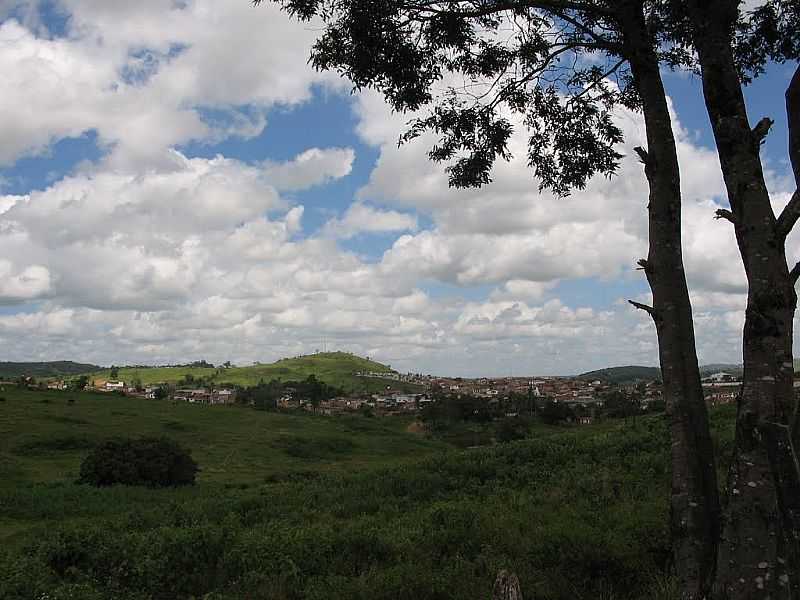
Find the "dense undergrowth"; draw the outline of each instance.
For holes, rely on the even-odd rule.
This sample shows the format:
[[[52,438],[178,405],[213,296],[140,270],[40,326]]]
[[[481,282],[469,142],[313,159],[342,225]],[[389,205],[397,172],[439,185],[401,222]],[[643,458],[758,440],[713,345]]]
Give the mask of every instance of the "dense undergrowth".
[[[527,599],[582,599],[675,598],[669,572],[667,525],[669,472],[667,435],[662,416],[597,428],[565,429],[563,433],[494,447],[440,453],[419,461],[352,472],[306,470],[275,475],[263,484],[201,483],[195,487],[171,490],[117,487],[97,489],[66,482],[16,485],[0,494],[4,520],[30,524],[0,554],[0,599],[198,598],[467,600],[489,598],[493,579],[502,567],[518,573]],[[713,420],[721,451],[729,447],[732,411],[715,412]]]

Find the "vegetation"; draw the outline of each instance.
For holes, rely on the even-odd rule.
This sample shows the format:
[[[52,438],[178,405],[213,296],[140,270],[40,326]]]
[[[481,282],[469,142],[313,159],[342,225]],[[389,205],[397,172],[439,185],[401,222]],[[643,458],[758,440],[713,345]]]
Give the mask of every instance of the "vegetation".
[[[612,367],[588,372],[578,375],[577,378],[588,381],[599,380],[605,382],[618,384],[635,383],[639,381],[652,381],[661,379],[661,373],[660,369],[656,367],[636,366],[622,366],[620,367]]]
[[[81,463],[79,482],[99,487],[121,484],[125,485],[157,487],[170,487],[194,484],[198,466],[188,451],[175,442],[167,438],[141,438],[131,439],[110,440],[95,447]]]
[[[0,362],[0,379],[13,380],[23,376],[29,376],[37,378],[66,377],[99,370],[101,368],[96,365],[76,363],[71,361],[57,361],[55,362]]]
[[[97,370],[88,374],[90,380],[97,382],[113,379],[120,379],[126,382],[136,381],[144,385],[163,383],[173,384],[186,383],[192,384],[209,383],[220,386],[228,384],[248,387],[273,380],[282,381],[302,381],[313,375],[322,382],[346,392],[375,392],[384,390],[389,383],[395,388],[410,391],[418,391],[420,387],[412,384],[399,382],[387,382],[384,378],[358,377],[355,373],[394,373],[389,366],[344,352],[331,352],[283,359],[271,364],[260,364],[244,367],[213,367],[204,361],[200,364],[180,367],[115,367],[115,378],[109,370]]]
[[[437,600],[488,598],[495,575],[503,567],[519,574],[526,597],[547,600],[584,598],[676,600],[673,581],[667,576],[670,550],[668,536],[669,441],[663,417],[647,416],[630,425],[614,420],[597,427],[538,429],[531,439],[461,452],[404,432],[405,422],[388,419],[297,417],[222,407],[198,407],[82,393],[72,408],[63,399],[74,392],[36,392],[6,388],[7,401],[0,409],[0,598],[62,598],[142,600],[152,598],[398,599]],[[75,484],[74,469],[87,450],[58,450],[51,446],[21,457],[10,452],[26,440],[56,438],[81,430],[89,441],[123,430],[143,432],[164,431],[191,449],[203,468],[196,485],[181,488],[95,487]],[[715,437],[723,451],[731,447],[733,415],[730,407],[713,414]],[[258,431],[260,439],[235,451],[240,428],[246,435]]]
[[[664,392],[671,421],[673,481],[670,487],[674,559],[684,596],[695,600],[707,596],[715,567],[719,505],[708,418],[697,361],[692,315],[681,250],[681,192],[677,149],[661,69],[694,67],[693,49],[674,42],[671,34],[687,30],[681,2],[611,1],[606,0],[501,2],[393,0],[377,3],[371,0],[276,0],[288,14],[300,20],[322,22],[322,31],[311,51],[311,64],[346,76],[356,88],[376,88],[396,111],[421,113],[400,138],[402,143],[430,132],[438,138],[428,154],[432,160],[445,163],[452,187],[478,187],[490,183],[494,162],[511,158],[512,135],[516,128],[527,145],[526,159],[541,186],[561,195],[585,186],[595,174],[614,175],[620,162],[623,134],[612,114],[618,106],[643,112],[647,145],[631,149],[639,155],[648,184],[649,249],[647,257],[638,261],[652,291],[652,307],[632,300],[630,304],[649,313],[656,327]]]

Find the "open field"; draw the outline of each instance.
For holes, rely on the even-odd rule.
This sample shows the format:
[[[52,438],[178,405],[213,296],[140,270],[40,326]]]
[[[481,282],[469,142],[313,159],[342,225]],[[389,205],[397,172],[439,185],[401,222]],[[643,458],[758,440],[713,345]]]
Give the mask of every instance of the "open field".
[[[167,436],[190,448],[202,468],[200,482],[262,484],[265,479],[304,470],[324,471],[385,464],[429,454],[446,448],[445,444],[404,432],[410,421],[405,419],[330,418],[305,414],[270,413],[237,406],[213,406],[133,398],[110,394],[23,390],[8,385],[0,394],[7,401],[0,403],[0,488],[10,483],[68,481],[76,479],[80,460],[94,444],[109,437],[133,435]]]
[[[406,383],[388,382],[382,379],[356,377],[355,372],[391,372],[390,367],[358,356],[340,352],[334,352],[284,359],[268,364],[228,368],[174,367],[144,368],[119,368],[119,379],[127,382],[138,378],[144,385],[159,383],[176,383],[190,375],[196,379],[203,378],[219,385],[230,384],[250,386],[276,379],[283,381],[295,381],[304,379],[314,374],[319,380],[348,392],[373,392],[382,390],[390,383],[396,388],[418,391],[421,387]],[[110,379],[110,369],[88,373],[91,381],[102,382]]]
[[[71,406],[65,393],[8,390],[0,412],[0,597],[14,599],[35,597],[97,599],[195,598],[220,599],[344,599],[470,600],[488,598],[497,570],[510,567],[519,574],[526,598],[554,600],[591,599],[675,598],[665,570],[669,555],[667,538],[668,440],[662,417],[644,417],[628,424],[615,421],[592,427],[541,430],[534,439],[498,446],[459,451],[406,432],[404,422],[360,417],[341,419],[261,413],[243,408],[173,405],[108,396],[79,395]],[[203,470],[198,485],[183,489],[95,488],[73,484],[79,461],[93,441],[109,435],[162,434],[187,444]],[[718,446],[729,449],[732,432],[732,406],[711,413]]]

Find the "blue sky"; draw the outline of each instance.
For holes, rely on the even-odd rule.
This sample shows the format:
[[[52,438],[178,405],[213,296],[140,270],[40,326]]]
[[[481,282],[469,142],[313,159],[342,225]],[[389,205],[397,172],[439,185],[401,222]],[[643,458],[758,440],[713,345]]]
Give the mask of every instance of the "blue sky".
[[[407,116],[393,115],[376,93],[352,95],[348,83],[309,68],[305,59],[315,31],[287,20],[271,6],[151,0],[146,6],[98,5],[90,0],[64,0],[46,5],[0,0],[0,69],[12,92],[5,100],[4,150],[0,151],[0,336],[6,360],[71,359],[101,363],[160,363],[202,358],[243,364],[313,351],[324,336],[330,346],[375,357],[402,369],[465,375],[572,373],[614,364],[657,364],[653,326],[624,301],[629,298],[647,299],[648,289],[634,263],[646,253],[646,187],[637,160],[627,157],[616,180],[597,181],[565,201],[539,192],[521,153],[497,169],[492,186],[464,192],[448,189],[441,167],[426,161],[430,138],[399,148],[396,142]],[[700,362],[739,362],[744,281],[731,230],[711,217],[724,195],[698,78],[666,73],[665,80],[676,111],[684,193],[685,255],[694,305]],[[776,209],[789,198],[783,94],[795,65],[777,65],[746,91],[753,122],[766,114],[777,122],[763,149]],[[618,116],[628,138],[623,151],[640,143],[644,133],[640,116],[623,112]],[[512,141],[512,150],[525,148],[523,136]]]

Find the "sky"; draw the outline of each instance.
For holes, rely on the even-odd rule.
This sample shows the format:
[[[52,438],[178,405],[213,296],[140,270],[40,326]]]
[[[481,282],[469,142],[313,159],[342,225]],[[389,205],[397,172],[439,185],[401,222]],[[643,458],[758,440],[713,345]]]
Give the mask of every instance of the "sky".
[[[625,301],[649,299],[648,287],[635,262],[647,254],[647,184],[632,147],[645,144],[642,116],[621,109],[614,117],[624,130],[623,160],[617,177],[593,179],[586,189],[563,199],[541,192],[525,160],[524,131],[511,139],[512,160],[496,165],[492,184],[476,190],[450,190],[443,168],[427,160],[431,136],[397,147],[409,115],[394,115],[377,92],[352,93],[351,84],[333,74],[315,72],[306,62],[319,28],[291,21],[270,2],[254,8],[247,0],[50,0],[0,0],[0,361],[74,360],[99,364],[169,364],[202,359],[243,365],[324,350],[340,350],[374,358],[403,371],[469,376],[570,374],[617,364],[658,365],[655,330],[648,316]],[[684,253],[701,364],[740,361],[746,284],[730,223],[712,217],[727,201],[697,78],[665,72],[682,170]],[[746,90],[751,122],[768,115],[777,122],[762,152],[776,212],[792,194],[783,94],[796,65],[772,65],[767,75]],[[794,233],[787,244],[791,265],[800,257],[800,241]]]

